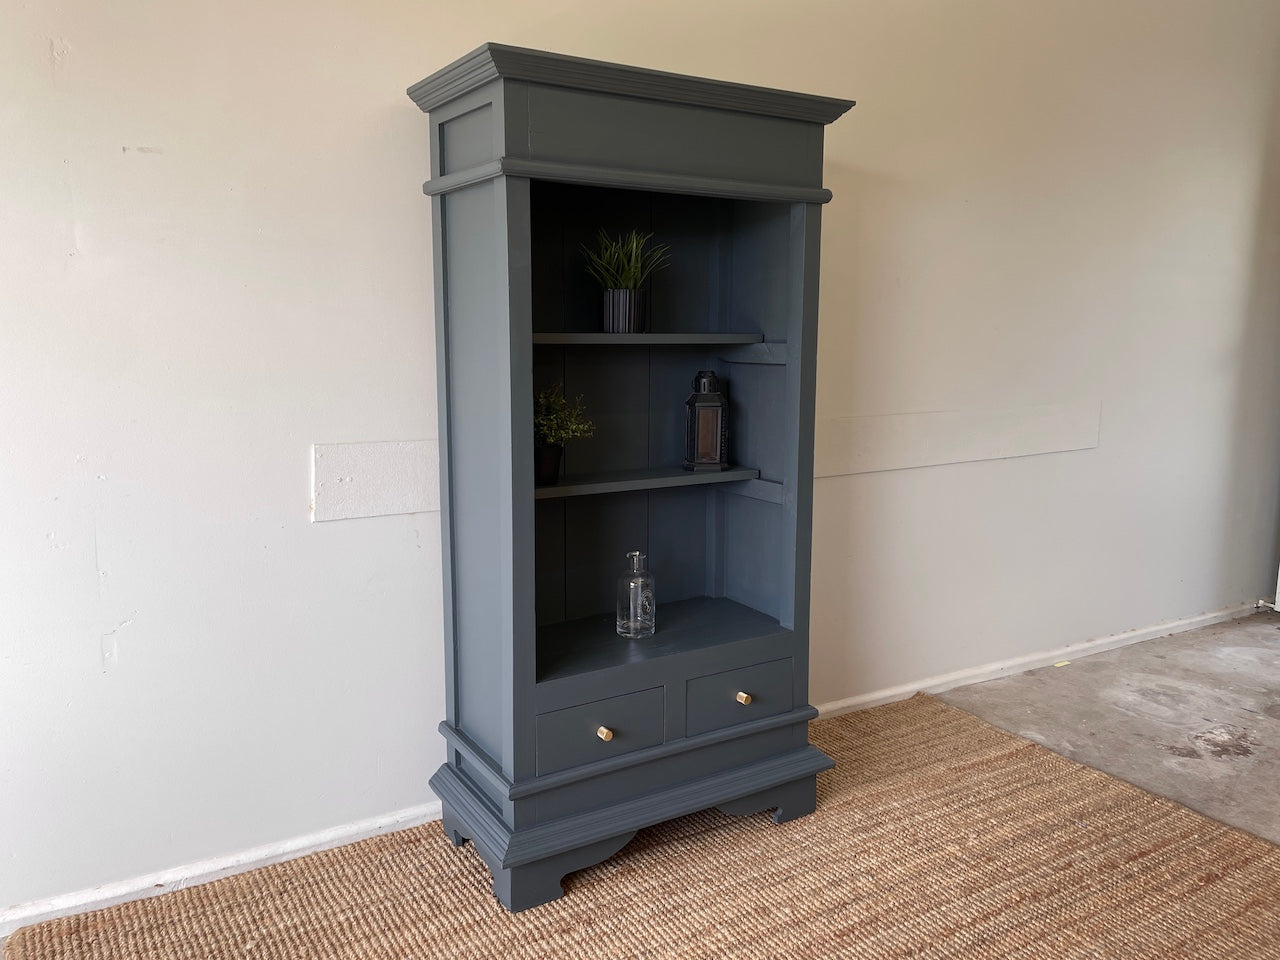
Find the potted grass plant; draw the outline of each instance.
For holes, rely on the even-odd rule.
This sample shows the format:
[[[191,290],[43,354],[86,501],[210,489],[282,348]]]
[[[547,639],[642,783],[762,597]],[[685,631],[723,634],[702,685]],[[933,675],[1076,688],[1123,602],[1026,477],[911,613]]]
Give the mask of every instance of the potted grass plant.
[[[586,416],[581,395],[571,402],[564,395],[560,385],[536,393],[534,407],[535,458],[535,484],[540,485],[555,484],[559,479],[565,442],[572,440],[591,437],[594,433],[594,423]]]
[[[593,247],[582,246],[588,270],[603,288],[603,327],[605,332],[622,333],[646,332],[648,325],[646,306],[647,283],[653,274],[669,264],[669,245],[651,243],[653,235],[633,230],[626,234],[614,236],[601,228]]]

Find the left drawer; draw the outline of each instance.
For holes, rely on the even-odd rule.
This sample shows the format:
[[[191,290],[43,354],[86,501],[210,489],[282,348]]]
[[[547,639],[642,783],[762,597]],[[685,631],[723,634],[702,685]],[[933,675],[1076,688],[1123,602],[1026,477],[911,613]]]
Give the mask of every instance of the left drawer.
[[[536,773],[543,775],[662,743],[664,739],[664,690],[660,686],[536,716]]]

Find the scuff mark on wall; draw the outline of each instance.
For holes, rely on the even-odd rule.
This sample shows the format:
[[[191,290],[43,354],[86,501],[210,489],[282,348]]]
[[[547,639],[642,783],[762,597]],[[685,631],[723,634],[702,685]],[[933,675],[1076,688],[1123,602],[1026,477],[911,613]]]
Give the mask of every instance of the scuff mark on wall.
[[[51,78],[56,82],[59,76],[60,71],[70,51],[69,46],[64,39],[51,37],[48,43],[48,52]]]
[[[101,636],[100,645],[101,661],[104,672],[114,666],[118,661],[119,657],[117,637],[118,632],[133,623],[133,617],[130,616],[108,632]]]
[[[122,153],[134,152],[144,154],[163,155],[164,149],[160,147],[148,146],[135,146],[131,147],[126,145],[121,147]]]
[[[102,590],[103,582],[107,575],[101,566],[99,555],[98,532],[97,524],[95,522],[93,534],[93,544],[95,576],[97,588],[97,594],[100,602],[102,598]]]

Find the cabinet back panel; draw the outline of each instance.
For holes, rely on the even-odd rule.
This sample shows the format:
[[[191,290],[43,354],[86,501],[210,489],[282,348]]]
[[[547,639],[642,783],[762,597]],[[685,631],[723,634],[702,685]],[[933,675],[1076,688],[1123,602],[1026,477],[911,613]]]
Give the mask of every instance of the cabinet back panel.
[[[649,565],[655,576],[659,603],[665,603],[705,595],[708,560],[705,535],[707,490],[673,489],[649,491]]]
[[[565,385],[565,347],[552,345],[533,345],[533,367],[532,376],[534,392],[540,392],[558,385]],[[569,397],[576,396],[572,393],[568,393]]]
[[[648,496],[643,492],[571,498],[565,501],[564,547],[565,567],[565,618],[570,620],[613,610],[615,605],[616,580],[622,570],[627,552],[633,550],[648,552]]]
[[[564,347],[564,389],[567,397],[582,396],[587,416],[595,423],[594,435],[565,445],[565,473],[570,474],[643,468],[648,465],[648,425],[649,359],[646,347]]]
[[[595,425],[594,437],[572,441],[565,449],[565,475],[680,465],[684,456],[686,405],[695,373],[703,369],[718,369],[733,377],[742,365],[719,365],[713,352],[681,347],[537,345],[534,349],[533,384],[538,392],[561,384],[568,398],[582,396],[585,412]],[[741,457],[732,461],[750,467],[758,464]]]
[[[600,286],[588,272],[581,245],[593,243],[600,228],[615,235],[632,229],[651,232],[650,202],[646,195],[634,191],[584,188],[533,180],[530,195],[533,260],[533,330],[538,331],[596,332],[602,328],[602,299]]]
[[[595,332],[602,329],[602,288],[588,270],[582,246],[593,247],[601,229],[615,236],[634,230],[654,234],[654,242],[671,246],[670,266],[654,274],[650,286],[650,329],[654,332],[714,332],[740,326],[725,327],[724,308],[728,275],[732,200],[578,186],[534,180],[530,183],[533,263],[533,329],[538,332]]]
[[[638,548],[649,555],[649,566],[655,577],[660,604],[705,595],[708,558],[705,534],[707,491],[699,488],[672,489],[538,501],[535,506],[537,623],[541,625],[606,613],[614,610],[616,582],[625,565],[625,553]]]
[[[723,303],[723,285],[728,276],[726,228],[730,201],[650,193],[651,211],[650,230],[654,235],[653,242],[670,246],[668,266],[653,275],[651,282],[651,328],[653,332],[716,332],[724,330]]]
[[[565,620],[566,580],[565,541],[565,500],[535,500],[535,605],[537,626]]]
[[[791,300],[795,279],[792,275],[790,205],[781,203],[739,202],[733,205],[733,216],[729,234],[731,268],[727,286],[726,312],[733,328],[762,332],[767,340],[785,340]]]

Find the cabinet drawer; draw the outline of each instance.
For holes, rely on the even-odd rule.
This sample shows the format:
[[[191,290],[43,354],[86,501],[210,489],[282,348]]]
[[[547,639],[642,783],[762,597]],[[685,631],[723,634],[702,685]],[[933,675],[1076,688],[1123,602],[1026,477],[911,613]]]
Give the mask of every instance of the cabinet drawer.
[[[789,711],[793,708],[793,674],[792,659],[786,658],[689,680],[686,689],[686,733],[691,736],[743,722]],[[749,702],[740,702],[740,695]]]
[[[664,691],[661,686],[539,715],[536,719],[536,773],[543,775],[578,765],[601,760],[631,751],[659,744],[664,741]]]

